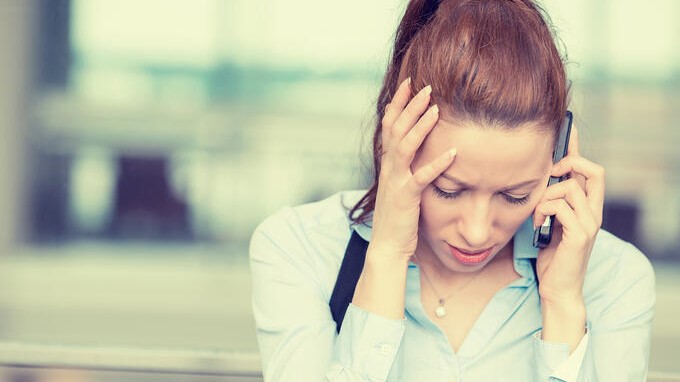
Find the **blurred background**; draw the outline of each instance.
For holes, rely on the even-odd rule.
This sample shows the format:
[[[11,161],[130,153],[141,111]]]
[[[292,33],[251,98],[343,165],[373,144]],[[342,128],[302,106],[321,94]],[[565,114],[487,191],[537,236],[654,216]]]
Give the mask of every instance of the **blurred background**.
[[[396,23],[404,9],[405,0],[323,2],[310,0],[0,0],[0,273],[0,381],[261,381],[250,301],[247,244],[252,231],[260,221],[282,207],[318,200],[338,191],[366,187],[369,175],[372,114]],[[658,302],[651,353],[650,381],[680,381],[680,261],[680,130],[676,121],[680,108],[680,26],[680,2],[672,0],[544,0],[568,57],[573,98],[571,107],[579,127],[584,155],[605,166],[608,172],[604,227],[639,246],[652,261],[656,269]]]

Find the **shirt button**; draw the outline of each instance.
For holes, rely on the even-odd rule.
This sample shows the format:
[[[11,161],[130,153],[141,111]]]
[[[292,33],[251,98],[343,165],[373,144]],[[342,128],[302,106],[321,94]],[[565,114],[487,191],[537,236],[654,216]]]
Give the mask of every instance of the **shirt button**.
[[[378,349],[379,353],[384,356],[387,356],[391,354],[393,350],[393,348],[391,345],[387,344],[383,344],[378,347]]]

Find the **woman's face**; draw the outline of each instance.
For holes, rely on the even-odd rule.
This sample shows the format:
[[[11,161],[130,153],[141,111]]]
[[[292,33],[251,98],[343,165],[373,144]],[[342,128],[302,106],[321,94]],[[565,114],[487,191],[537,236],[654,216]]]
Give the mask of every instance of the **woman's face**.
[[[553,136],[531,125],[527,125],[513,129],[501,129],[470,124],[452,124],[440,119],[417,153],[412,165],[414,171],[433,160],[450,148],[457,148],[457,155],[452,165],[422,192],[418,256],[434,256],[433,260],[454,272],[474,272],[488,264],[509,242],[519,227],[532,213],[545,191],[551,166]]]

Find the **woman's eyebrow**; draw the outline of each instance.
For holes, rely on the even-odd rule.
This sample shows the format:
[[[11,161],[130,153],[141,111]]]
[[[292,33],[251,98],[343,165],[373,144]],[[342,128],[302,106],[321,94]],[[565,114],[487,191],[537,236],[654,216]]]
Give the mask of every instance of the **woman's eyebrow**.
[[[501,190],[502,191],[507,191],[511,190],[525,187],[530,186],[532,187],[536,185],[540,180],[541,179],[531,179],[533,180],[529,180],[525,181],[512,185],[506,187]]]
[[[499,191],[507,191],[516,189],[528,186],[535,186],[541,179],[530,179],[532,180],[523,181],[516,184],[505,187]],[[463,181],[454,176],[445,173],[441,173],[439,177],[443,178],[449,181],[457,184],[464,188],[469,188],[467,189],[475,188],[474,186]]]
[[[444,173],[443,173],[438,176],[449,181],[457,184],[465,188],[474,188],[473,186],[451,175]]]

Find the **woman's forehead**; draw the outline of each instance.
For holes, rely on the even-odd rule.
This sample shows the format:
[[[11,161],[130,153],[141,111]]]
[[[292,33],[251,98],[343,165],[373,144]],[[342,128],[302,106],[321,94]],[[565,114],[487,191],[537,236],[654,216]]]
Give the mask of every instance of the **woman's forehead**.
[[[446,172],[465,178],[470,182],[476,179],[493,178],[502,183],[506,181],[523,181],[533,177],[542,176],[550,162],[552,154],[552,138],[550,134],[536,127],[524,126],[512,129],[504,129],[481,126],[474,124],[452,124],[440,121],[427,138],[421,148],[420,154],[428,162],[444,151],[455,147],[458,153],[452,165]]]

